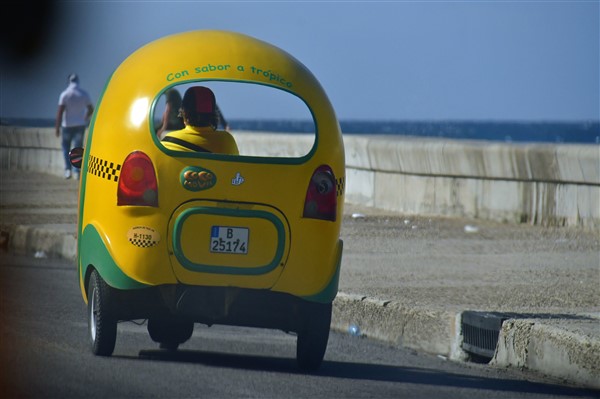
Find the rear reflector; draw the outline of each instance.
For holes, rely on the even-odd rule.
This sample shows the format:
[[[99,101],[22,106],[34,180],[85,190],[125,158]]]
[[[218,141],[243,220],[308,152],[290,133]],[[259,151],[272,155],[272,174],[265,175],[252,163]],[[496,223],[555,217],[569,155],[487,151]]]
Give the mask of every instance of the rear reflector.
[[[149,206],[158,207],[157,180],[153,164],[149,157],[144,153],[140,151],[135,151],[127,156],[123,164],[118,183],[117,202],[119,206],[126,205]]]
[[[337,206],[336,179],[330,166],[322,165],[315,170],[309,183],[305,200],[303,217],[333,221],[336,221]]]

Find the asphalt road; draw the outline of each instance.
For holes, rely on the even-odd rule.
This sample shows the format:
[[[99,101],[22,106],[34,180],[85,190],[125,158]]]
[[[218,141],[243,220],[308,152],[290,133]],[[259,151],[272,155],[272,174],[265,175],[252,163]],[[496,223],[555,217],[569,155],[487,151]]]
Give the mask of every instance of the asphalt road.
[[[451,362],[439,357],[421,354],[346,334],[332,333],[323,366],[317,373],[301,374],[295,367],[295,337],[276,331],[235,328],[197,326],[193,337],[174,354],[158,350],[147,334],[145,325],[126,323],[120,324],[115,353],[111,358],[94,357],[88,349],[86,311],[79,290],[75,266],[70,261],[16,256],[3,252],[0,256],[0,394],[1,398],[22,397],[100,397],[107,398],[154,397],[198,397],[221,398],[237,397],[286,398],[346,397],[459,398],[518,398],[597,397],[598,392],[567,387],[549,379],[517,370],[490,368],[484,365]]]

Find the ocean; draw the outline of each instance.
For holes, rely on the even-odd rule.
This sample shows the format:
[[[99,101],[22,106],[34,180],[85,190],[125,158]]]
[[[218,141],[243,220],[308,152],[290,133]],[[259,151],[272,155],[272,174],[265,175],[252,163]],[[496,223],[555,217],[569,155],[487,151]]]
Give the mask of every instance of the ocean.
[[[358,134],[371,135],[398,135],[422,137],[433,137],[453,139],[482,140],[498,142],[539,143],[561,143],[600,144],[600,121],[564,122],[524,122],[482,121],[406,121],[340,120],[340,125],[344,135]],[[309,121],[287,120],[266,120],[234,119],[228,121],[233,130],[246,130],[276,132],[304,133],[313,131],[313,124]],[[1,117],[0,125],[24,126],[33,127],[54,127],[54,119],[39,119],[7,118]]]

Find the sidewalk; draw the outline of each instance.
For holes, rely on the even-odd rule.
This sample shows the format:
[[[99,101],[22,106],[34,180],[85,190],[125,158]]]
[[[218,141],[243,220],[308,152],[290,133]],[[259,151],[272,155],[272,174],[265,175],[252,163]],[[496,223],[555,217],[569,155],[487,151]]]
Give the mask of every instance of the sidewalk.
[[[503,322],[491,365],[528,368],[561,379],[566,383],[600,389],[600,237],[598,233],[569,228],[549,228],[494,223],[486,221],[405,216],[368,208],[346,205],[341,237],[345,243],[339,294],[335,301],[332,328],[346,332],[352,326],[355,333],[391,343],[444,356],[454,360],[466,360],[469,354],[461,349],[467,341],[465,311],[474,311],[483,329],[497,321]],[[40,257],[62,257],[75,260],[78,182],[36,172],[14,172],[0,171],[0,247]]]

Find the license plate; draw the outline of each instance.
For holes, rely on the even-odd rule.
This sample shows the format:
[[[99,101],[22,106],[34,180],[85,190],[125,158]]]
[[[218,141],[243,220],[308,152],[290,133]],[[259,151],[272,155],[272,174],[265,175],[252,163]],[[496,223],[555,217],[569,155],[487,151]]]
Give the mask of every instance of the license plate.
[[[244,254],[248,254],[248,247],[249,229],[240,227],[218,226],[212,226],[211,231],[210,251],[214,253]]]

